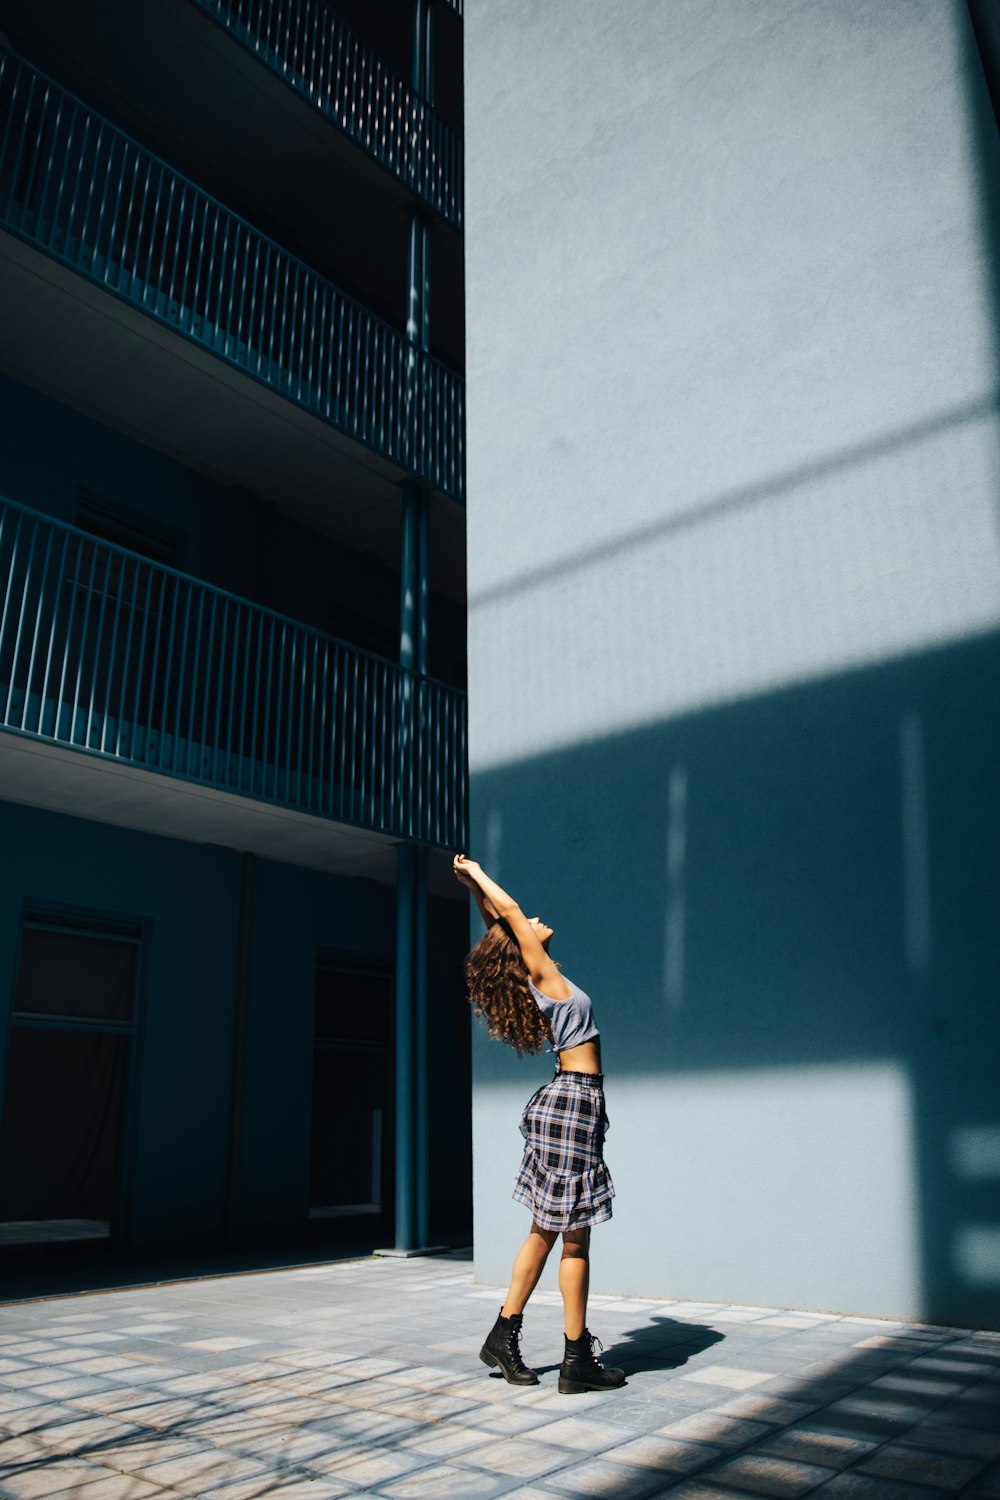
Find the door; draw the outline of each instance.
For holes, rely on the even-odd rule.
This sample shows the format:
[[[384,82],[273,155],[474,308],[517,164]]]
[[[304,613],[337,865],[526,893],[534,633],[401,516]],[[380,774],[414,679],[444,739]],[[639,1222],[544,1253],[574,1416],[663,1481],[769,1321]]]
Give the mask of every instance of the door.
[[[0,1244],[110,1239],[121,1227],[126,1104],[129,1090],[140,944],[139,924],[113,921],[106,924],[52,914],[28,914],[22,928],[0,1128]]]
[[[391,974],[387,962],[355,956],[326,954],[318,959],[315,995],[309,1216],[312,1221],[334,1221],[327,1226],[343,1238],[381,1238],[392,1232],[392,1139],[393,1054],[391,1036]]]

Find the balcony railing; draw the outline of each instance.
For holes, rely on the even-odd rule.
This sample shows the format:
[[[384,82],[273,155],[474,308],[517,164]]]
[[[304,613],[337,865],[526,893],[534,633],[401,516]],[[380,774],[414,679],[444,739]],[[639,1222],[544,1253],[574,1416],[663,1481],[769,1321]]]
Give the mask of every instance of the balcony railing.
[[[464,693],[18,504],[0,498],[0,728],[115,761],[404,838],[456,848],[466,843],[466,702]]]
[[[403,335],[9,51],[0,51],[0,225],[437,488],[461,499],[463,491],[463,383],[459,376],[419,349]]]
[[[374,51],[355,36],[343,19],[322,0],[193,0],[197,4],[342,131],[409,186],[431,207],[459,228],[462,220],[462,156],[459,136]]]

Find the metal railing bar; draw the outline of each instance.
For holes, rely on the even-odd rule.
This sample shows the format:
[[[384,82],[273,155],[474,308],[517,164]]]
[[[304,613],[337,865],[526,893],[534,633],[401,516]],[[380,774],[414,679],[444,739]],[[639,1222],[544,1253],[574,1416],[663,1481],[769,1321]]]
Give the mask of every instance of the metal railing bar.
[[[462,378],[424,349],[401,354],[406,335],[340,289],[301,259],[247,222],[10,51],[0,52],[0,87],[9,105],[0,160],[5,185],[0,205],[0,224],[211,350],[429,482],[447,487],[460,498],[463,473],[456,462],[462,394]],[[399,359],[409,359],[416,390],[404,406],[392,398]],[[317,361],[316,308],[321,307],[333,331],[328,360]],[[354,102],[363,117],[375,106],[364,86]],[[447,404],[452,421],[441,422],[441,403]],[[424,393],[431,391],[438,410],[432,410]]]
[[[0,566],[7,580],[0,606],[0,692],[5,691],[3,721],[9,731],[71,745],[93,754],[364,825],[397,836],[461,847],[465,831],[448,812],[463,796],[464,761],[456,750],[464,729],[464,694],[387,658],[363,650],[21,504],[0,498]]]

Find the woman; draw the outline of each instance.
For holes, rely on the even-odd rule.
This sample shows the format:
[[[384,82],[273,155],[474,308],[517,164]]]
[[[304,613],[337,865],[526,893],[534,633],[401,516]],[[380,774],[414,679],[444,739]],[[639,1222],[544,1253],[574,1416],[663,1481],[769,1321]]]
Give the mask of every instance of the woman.
[[[471,1003],[486,1018],[488,1034],[513,1046],[519,1054],[540,1052],[545,1038],[551,1041],[559,1063],[553,1080],[536,1091],[523,1112],[521,1129],[527,1141],[513,1196],[532,1210],[532,1229],[515,1259],[508,1296],[479,1356],[488,1366],[499,1367],[508,1382],[518,1385],[538,1384],[538,1374],[524,1364],[519,1347],[523,1311],[560,1233],[563,1241],[558,1281],[565,1310],[565,1351],[559,1375],[559,1392],[570,1393],[617,1388],[625,1383],[624,1371],[603,1367],[594,1356],[595,1340],[586,1327],[590,1227],[611,1217],[614,1188],[602,1155],[605,1117],[599,1034],[588,996],[564,976],[547,951],[554,931],[537,917],[526,918],[517,903],[474,862],[459,854],[454,860],[454,874],[473,894],[488,930],[467,957],[465,969]]]

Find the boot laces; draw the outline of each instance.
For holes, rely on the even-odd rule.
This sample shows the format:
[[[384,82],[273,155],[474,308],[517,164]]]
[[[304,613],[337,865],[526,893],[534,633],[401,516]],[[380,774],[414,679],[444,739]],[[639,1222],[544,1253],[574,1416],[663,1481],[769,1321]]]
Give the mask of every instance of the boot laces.
[[[522,1360],[519,1342],[521,1331],[519,1327],[512,1325],[506,1331],[506,1342],[508,1351],[512,1358],[518,1361]]]
[[[520,1335],[520,1323],[514,1323],[514,1319],[510,1319],[504,1332],[507,1337],[507,1347],[513,1355],[520,1355],[520,1349],[519,1345]]]

